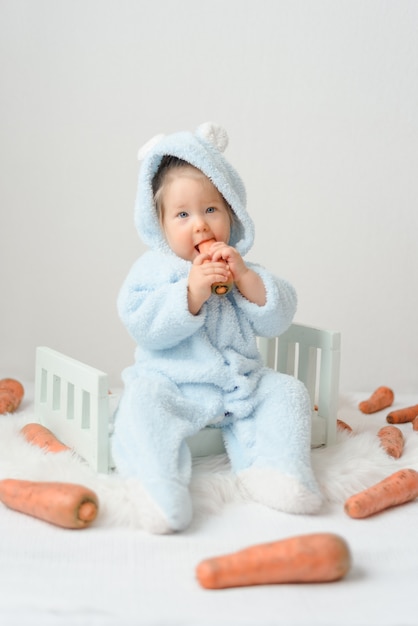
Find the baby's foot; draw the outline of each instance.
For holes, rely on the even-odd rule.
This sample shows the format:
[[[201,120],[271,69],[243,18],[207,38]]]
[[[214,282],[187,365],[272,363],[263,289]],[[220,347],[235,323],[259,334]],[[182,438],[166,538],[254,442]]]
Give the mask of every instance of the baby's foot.
[[[128,519],[129,523],[147,532],[154,534],[168,534],[183,530],[189,525],[192,518],[192,504],[190,495],[186,487],[179,488],[178,484],[170,482],[164,490],[161,483],[147,485],[147,490],[139,479],[131,477],[124,479],[114,475],[114,480],[119,482],[117,491],[118,499],[107,512],[108,517],[113,518],[117,524]],[[102,486],[102,490],[106,490],[108,486],[105,482]]]
[[[160,531],[150,530],[150,532],[167,533],[181,531],[188,527],[192,518],[192,503],[190,494],[188,488],[176,481],[152,481],[144,486],[151,506],[149,508],[150,514],[148,517],[152,527],[158,519],[158,526],[167,529]]]
[[[313,491],[307,487],[294,476],[284,474],[275,469],[269,468],[257,468],[253,467],[242,471],[238,475],[239,483],[244,493],[253,500],[274,509],[288,513],[301,514],[310,514],[318,512],[324,499],[319,491]]]

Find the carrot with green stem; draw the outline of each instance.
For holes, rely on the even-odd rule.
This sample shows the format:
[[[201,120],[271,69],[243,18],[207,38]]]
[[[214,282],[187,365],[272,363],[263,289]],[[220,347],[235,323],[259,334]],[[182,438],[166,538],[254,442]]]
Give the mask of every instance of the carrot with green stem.
[[[97,516],[99,504],[97,496],[95,492],[79,484],[55,482],[38,482],[8,478],[0,481],[0,501],[9,508],[34,517],[58,526],[70,529],[81,529],[90,525]]]
[[[212,293],[219,295],[226,295],[231,290],[233,285],[233,281],[226,282],[219,282],[213,283],[212,288]],[[200,253],[208,253],[212,245],[217,240],[213,239],[206,240],[200,243],[198,247]]]
[[[207,559],[199,563],[196,569],[196,577],[201,586],[208,589],[217,589],[246,586],[287,583],[311,583],[336,581],[344,577],[351,567],[351,554],[346,541],[341,537],[332,533],[314,533],[286,538],[278,541],[251,546],[239,551]]]
[[[369,398],[359,403],[359,408],[363,413],[370,414],[379,411],[392,405],[394,398],[394,392],[390,388],[385,386],[381,386],[375,390]]]
[[[380,440],[381,447],[385,450],[387,454],[397,459],[401,457],[404,447],[404,437],[402,431],[398,427],[391,425],[380,428],[378,432],[378,436]]]
[[[392,507],[400,505],[411,501],[418,497],[418,472],[412,469],[408,468],[397,471],[390,475],[378,483],[348,498],[345,503],[344,510],[350,517],[358,519],[368,517]]]
[[[66,445],[55,437],[55,436],[49,429],[38,423],[29,423],[20,429],[21,433],[28,442],[41,448],[49,452],[58,453],[58,452],[67,451],[71,449]]]
[[[412,422],[418,415],[418,404],[397,410],[392,411],[387,415],[386,420],[387,422],[392,424],[395,423],[403,423]]]

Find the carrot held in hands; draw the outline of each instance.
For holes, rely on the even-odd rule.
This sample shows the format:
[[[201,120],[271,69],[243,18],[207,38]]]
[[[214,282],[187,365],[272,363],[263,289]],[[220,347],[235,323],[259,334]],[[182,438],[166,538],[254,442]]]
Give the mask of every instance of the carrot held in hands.
[[[219,589],[223,588],[269,584],[327,582],[335,581],[344,577],[351,567],[351,557],[349,548],[344,539],[337,535],[330,533],[315,533],[287,538],[274,542],[255,545],[236,552],[204,560],[196,567],[196,576],[201,586],[208,589]]]
[[[412,422],[418,414],[418,404],[412,406],[390,412],[387,416],[385,420],[389,423],[403,423]]]
[[[38,423],[27,423],[20,431],[28,442],[41,448],[54,453],[70,450],[70,448],[56,438],[54,434],[49,429]]]
[[[91,524],[97,516],[99,505],[97,495],[91,490],[81,485],[71,483],[51,482],[38,482],[15,479],[0,480],[0,499],[8,508],[37,518],[55,525],[71,529],[82,529]]]
[[[359,408],[363,413],[370,414],[381,410],[388,407],[393,403],[394,399],[394,395],[393,391],[389,388],[385,386],[381,386],[373,392],[369,399],[366,400],[359,403]]]
[[[418,472],[412,469],[402,469],[387,477],[378,483],[348,498],[345,503],[344,508],[345,512],[352,518],[365,518],[382,511],[391,507],[400,505],[413,500],[418,497]]]
[[[212,293],[219,295],[226,295],[231,290],[233,285],[233,281],[222,283],[224,282],[217,282],[212,285]],[[201,242],[198,247],[199,249],[199,253],[208,253],[211,246],[217,240],[211,239]]]

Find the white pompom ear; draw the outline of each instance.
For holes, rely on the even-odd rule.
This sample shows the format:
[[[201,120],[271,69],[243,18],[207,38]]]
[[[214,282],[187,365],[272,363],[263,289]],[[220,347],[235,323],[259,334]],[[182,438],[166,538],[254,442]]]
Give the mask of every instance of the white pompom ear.
[[[143,145],[139,150],[137,155],[138,161],[142,161],[144,159],[148,152],[150,152],[152,148],[158,144],[164,137],[164,134],[160,134],[156,135]]]
[[[228,137],[227,133],[225,129],[219,125],[212,122],[206,122],[198,127],[196,131],[196,135],[204,139],[214,145],[220,152],[224,152],[228,144]]]

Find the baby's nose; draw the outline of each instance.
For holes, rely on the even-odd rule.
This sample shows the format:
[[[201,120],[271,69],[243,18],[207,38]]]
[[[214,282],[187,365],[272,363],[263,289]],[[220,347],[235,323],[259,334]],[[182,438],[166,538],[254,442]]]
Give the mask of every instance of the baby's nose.
[[[204,219],[205,218],[200,216],[196,218],[195,225],[195,230],[198,232],[202,231],[206,231],[208,228],[208,226],[206,220]]]

